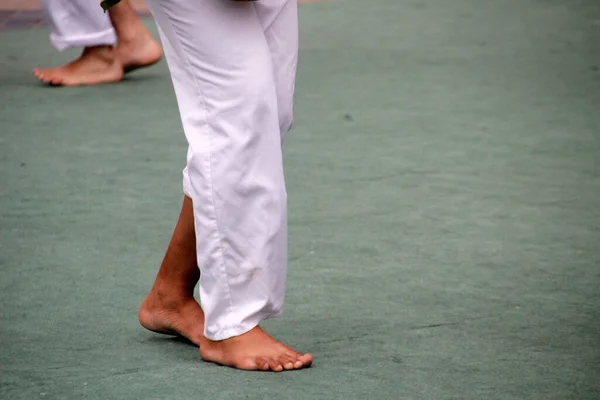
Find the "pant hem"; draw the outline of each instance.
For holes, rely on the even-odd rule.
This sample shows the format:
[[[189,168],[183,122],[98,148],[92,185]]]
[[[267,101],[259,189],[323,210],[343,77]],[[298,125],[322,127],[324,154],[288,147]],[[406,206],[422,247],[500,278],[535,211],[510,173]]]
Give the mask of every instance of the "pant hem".
[[[279,317],[282,313],[281,309],[261,319],[254,323],[248,324],[231,326],[231,327],[219,330],[214,335],[207,334],[206,329],[205,330],[205,337],[213,341],[220,341],[228,339],[233,337],[240,336],[248,332],[256,327],[261,323],[267,320]]]
[[[67,37],[58,35],[54,33],[50,34],[50,40],[52,44],[58,51],[62,51],[72,47],[86,47],[108,45],[113,45],[117,43],[117,39],[116,34],[113,28],[111,28],[106,30],[90,34],[69,36]]]

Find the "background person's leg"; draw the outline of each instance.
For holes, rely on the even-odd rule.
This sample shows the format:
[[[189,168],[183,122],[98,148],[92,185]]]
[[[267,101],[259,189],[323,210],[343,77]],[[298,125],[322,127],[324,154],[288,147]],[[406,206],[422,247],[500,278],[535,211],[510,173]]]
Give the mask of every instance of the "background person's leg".
[[[42,69],[38,68],[33,71],[34,75],[42,82],[59,86],[75,86],[117,82],[121,80],[123,75],[123,70],[114,48],[117,41],[116,33],[112,26],[108,14],[104,14],[96,0],[42,0],[42,6],[51,30],[50,39],[55,48],[60,51],[73,47],[85,47],[80,57],[72,62],[58,68]]]
[[[117,82],[121,80],[124,73],[142,67],[152,65],[162,58],[162,50],[146,29],[127,0],[122,1],[105,14],[96,0],[43,0],[43,7],[51,29],[51,41],[58,50],[82,45],[84,49],[79,58],[61,67],[48,69],[34,69],[34,75],[43,82],[55,85],[71,86],[88,85]]]
[[[122,0],[119,4],[110,8],[108,12],[112,24],[117,34],[118,41],[116,51],[125,73],[136,69],[150,66],[158,62],[162,57],[162,49],[158,43],[146,29],[128,0]]]
[[[51,42],[56,49],[60,51],[73,47],[88,47],[110,45],[115,45],[117,41],[116,33],[112,26],[109,15],[104,13],[97,0],[42,0],[41,4],[51,30],[50,37]]]

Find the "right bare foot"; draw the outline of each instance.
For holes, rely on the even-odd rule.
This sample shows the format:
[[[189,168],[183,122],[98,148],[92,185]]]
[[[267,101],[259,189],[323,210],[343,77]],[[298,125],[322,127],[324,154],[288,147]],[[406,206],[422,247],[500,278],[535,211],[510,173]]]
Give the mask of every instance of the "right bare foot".
[[[155,64],[160,61],[163,55],[162,49],[160,45],[150,34],[140,22],[132,26],[127,33],[119,37],[119,41],[116,50],[118,56],[122,64],[124,72],[127,73],[137,69],[148,67]]]
[[[246,370],[256,370],[280,372],[286,370],[295,370],[310,367],[314,358],[309,354],[302,354],[288,347],[274,339],[258,326],[245,334],[221,341],[211,341],[205,338],[200,347],[200,353],[203,360],[235,368]]]
[[[109,10],[109,14],[112,24],[116,31],[118,40],[117,51],[118,56],[121,62],[125,73],[141,68],[147,67],[155,64],[162,58],[163,52],[160,45],[147,30],[142,22],[136,14],[135,10],[130,2],[123,0]]]
[[[142,304],[139,313],[139,320],[142,326],[153,332],[184,337],[199,347],[201,358],[205,361],[245,370],[256,370],[280,372],[286,370],[295,370],[309,367],[312,363],[312,354],[302,354],[284,345],[271,337],[258,326],[242,335],[221,341],[212,341],[204,338],[204,314],[200,306],[193,297],[188,295],[176,296],[169,295],[169,298],[159,295],[154,288]]]
[[[33,72],[37,79],[45,83],[56,86],[72,86],[93,85],[118,82],[123,78],[123,68],[115,50],[112,46],[86,47],[80,57],[68,64],[61,67],[50,69],[35,69]]]

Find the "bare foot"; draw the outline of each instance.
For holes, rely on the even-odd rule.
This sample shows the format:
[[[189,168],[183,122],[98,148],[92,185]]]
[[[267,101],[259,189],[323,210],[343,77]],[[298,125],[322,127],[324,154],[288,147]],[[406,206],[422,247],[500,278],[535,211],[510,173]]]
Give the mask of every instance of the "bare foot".
[[[309,367],[312,363],[312,355],[299,353],[272,338],[258,326],[245,334],[218,342],[209,340],[204,337],[204,314],[200,306],[193,297],[186,295],[165,297],[160,295],[153,289],[141,306],[139,313],[139,319],[142,326],[153,332],[184,337],[199,347],[201,358],[205,361],[245,370],[256,370],[280,372],[286,370],[295,370]]]
[[[159,294],[157,290],[153,288],[149,295],[143,302],[139,312],[139,320],[142,326],[151,331],[163,334],[182,336],[199,347],[204,341],[204,314],[200,306],[192,296],[188,294],[174,295],[171,294],[167,296]]]
[[[312,354],[302,354],[277,341],[257,326],[250,331],[242,335],[221,341],[211,341],[207,339],[200,345],[200,353],[203,360],[235,368],[246,370],[256,370],[280,372],[286,370],[295,370],[309,367],[312,363]]]
[[[115,50],[112,46],[86,47],[79,58],[64,66],[52,69],[35,69],[33,72],[37,79],[45,83],[56,86],[72,86],[93,85],[118,82],[123,78],[123,68]]]
[[[117,52],[123,66],[124,71],[128,72],[136,69],[150,66],[158,62],[162,57],[162,48],[148,31],[137,15],[135,10],[129,1],[123,0],[109,10],[109,15],[113,26],[117,34],[118,41]]]
[[[308,354],[301,354],[270,337],[260,327],[256,327],[245,334],[221,341],[211,341],[204,337],[204,314],[200,306],[193,297],[194,288],[200,277],[200,271],[196,263],[196,242],[192,200],[185,196],[181,212],[170,243],[150,293],[143,303],[139,313],[139,320],[144,327],[154,332],[183,336],[200,347],[200,354],[203,360],[231,367],[248,370],[280,371],[305,368],[312,364],[312,356]]]
[[[119,42],[116,50],[122,65],[125,73],[141,68],[148,67],[155,64],[161,60],[163,54],[161,46],[158,43],[142,26],[134,35],[127,38],[119,38]]]

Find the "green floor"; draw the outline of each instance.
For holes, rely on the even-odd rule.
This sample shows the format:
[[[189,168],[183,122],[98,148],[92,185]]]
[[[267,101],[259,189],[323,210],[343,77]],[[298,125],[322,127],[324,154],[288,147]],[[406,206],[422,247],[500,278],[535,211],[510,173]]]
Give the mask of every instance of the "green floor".
[[[301,62],[297,85],[296,124],[284,147],[290,200],[290,269],[286,314],[265,326],[277,337],[315,356],[315,366],[308,371],[280,374],[241,372],[202,363],[195,348],[178,340],[154,335],[138,327],[136,311],[152,282],[178,215],[181,198],[181,175],[186,149],[166,64],[133,74],[122,84],[90,88],[58,89],[39,86],[29,73],[34,66],[60,65],[77,53],[56,53],[49,45],[45,29],[0,34],[0,399],[529,399],[600,399],[600,3],[595,0],[344,0],[301,6]]]

